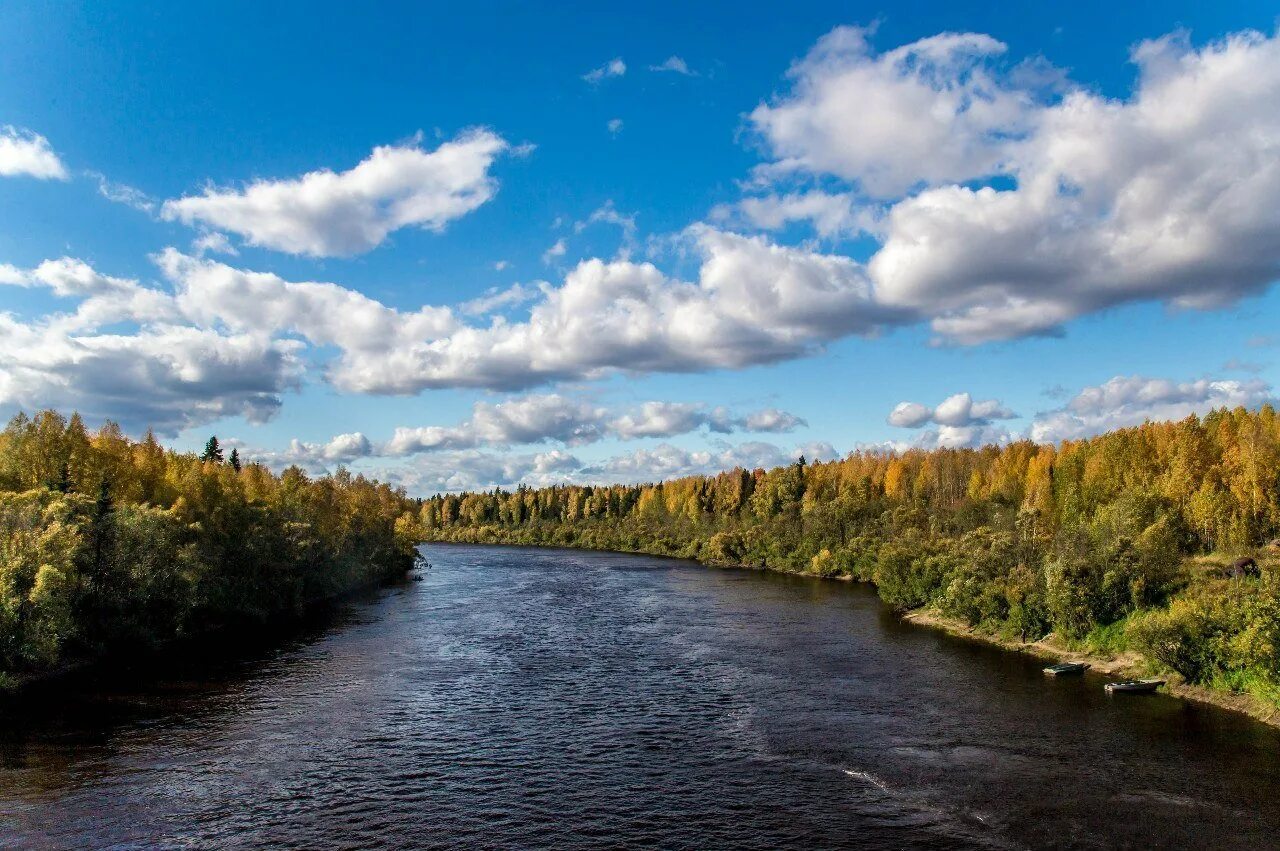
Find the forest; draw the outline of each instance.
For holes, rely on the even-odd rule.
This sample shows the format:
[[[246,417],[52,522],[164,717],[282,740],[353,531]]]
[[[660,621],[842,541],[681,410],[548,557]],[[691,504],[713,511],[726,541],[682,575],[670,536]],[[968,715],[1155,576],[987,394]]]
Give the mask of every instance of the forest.
[[[551,545],[631,551],[685,557],[711,565],[756,567],[873,582],[883,600],[901,610],[925,609],[999,637],[1030,641],[1052,635],[1069,647],[1111,653],[1134,650],[1156,670],[1176,672],[1185,682],[1254,695],[1280,705],[1280,556],[1271,543],[1280,533],[1280,422],[1270,406],[1256,410],[1221,410],[1176,422],[1155,422],[1053,446],[1023,441],[1000,447],[852,453],[840,461],[728,472],[643,485],[568,486],[435,496],[420,503],[420,535],[438,541]],[[1227,578],[1223,569],[1232,557],[1254,556],[1261,575]]]
[[[32,417],[17,414],[0,435],[0,684],[11,685],[70,664],[149,648],[221,627],[262,623],[276,615],[302,612],[313,603],[405,573],[415,564],[417,505],[393,488],[342,471],[330,477],[310,479],[296,466],[276,475],[260,464],[241,464],[237,450],[227,456],[213,437],[201,456],[165,450],[150,433],[141,441],[129,440],[111,423],[91,435],[79,417],[44,411]]]

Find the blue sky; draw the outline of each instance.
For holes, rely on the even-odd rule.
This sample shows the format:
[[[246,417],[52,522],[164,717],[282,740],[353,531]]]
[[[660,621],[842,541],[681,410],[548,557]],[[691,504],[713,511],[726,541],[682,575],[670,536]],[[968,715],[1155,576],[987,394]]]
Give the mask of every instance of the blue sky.
[[[527,481],[642,479],[874,446],[969,445],[1028,437],[1051,441],[1127,424],[1274,398],[1275,270],[1280,269],[1280,65],[1274,8],[1263,4],[789,4],[785,14],[727,4],[544,8],[528,5],[170,4],[160,7],[14,2],[0,13],[0,336],[0,414],[51,405],[162,432],[178,447],[195,448],[215,431],[254,457],[326,471],[342,463],[396,479],[417,493]],[[503,291],[507,300],[484,311],[473,300]]]

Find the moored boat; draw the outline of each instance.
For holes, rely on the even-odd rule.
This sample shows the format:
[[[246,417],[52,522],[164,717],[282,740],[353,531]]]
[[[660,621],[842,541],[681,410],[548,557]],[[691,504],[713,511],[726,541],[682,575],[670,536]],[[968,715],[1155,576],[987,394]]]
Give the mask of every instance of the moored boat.
[[[1056,676],[1073,675],[1082,673],[1090,668],[1090,664],[1081,662],[1065,662],[1044,668],[1043,670],[1046,675]]]
[[[1153,693],[1161,686],[1165,685],[1165,680],[1145,679],[1143,680],[1129,680],[1107,683],[1104,689],[1109,693],[1120,693],[1143,694]]]

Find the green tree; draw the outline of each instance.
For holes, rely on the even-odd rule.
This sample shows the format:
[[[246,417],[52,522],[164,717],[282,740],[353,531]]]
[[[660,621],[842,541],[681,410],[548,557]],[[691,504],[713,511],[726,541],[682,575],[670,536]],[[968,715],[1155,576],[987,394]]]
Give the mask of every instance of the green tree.
[[[206,463],[222,463],[224,459],[223,452],[216,435],[210,437],[206,444],[201,460]]]
[[[219,463],[222,451],[213,437],[203,456],[165,451],[149,432],[142,442],[131,441],[113,423],[90,435],[79,418],[43,411],[31,419],[19,413],[0,434],[0,676],[48,669],[69,658],[89,658],[171,639],[215,626],[267,618],[410,569],[421,530],[418,502],[389,486],[345,473],[312,480],[295,467],[276,477],[261,465],[247,465],[241,474]]]

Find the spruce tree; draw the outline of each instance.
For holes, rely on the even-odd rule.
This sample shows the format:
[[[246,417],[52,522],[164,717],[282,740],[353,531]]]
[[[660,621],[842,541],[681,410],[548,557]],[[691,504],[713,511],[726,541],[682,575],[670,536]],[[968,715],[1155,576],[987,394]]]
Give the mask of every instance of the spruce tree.
[[[201,458],[202,461],[220,463],[224,460],[223,452],[216,436],[210,437],[206,444],[205,450]]]
[[[233,448],[228,461],[229,465],[233,468],[235,472],[240,473],[242,467],[237,448]]]

